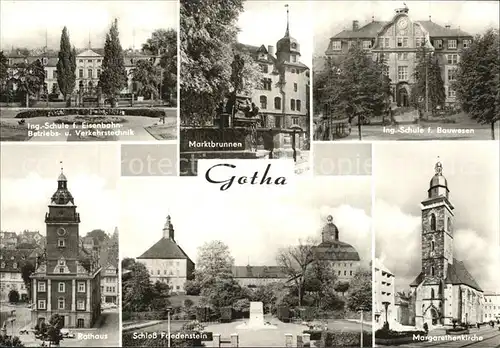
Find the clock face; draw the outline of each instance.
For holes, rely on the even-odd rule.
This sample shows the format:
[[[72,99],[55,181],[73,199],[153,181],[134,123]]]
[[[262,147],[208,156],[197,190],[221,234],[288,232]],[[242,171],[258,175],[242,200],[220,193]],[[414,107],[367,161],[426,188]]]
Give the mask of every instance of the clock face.
[[[399,28],[404,29],[406,29],[408,24],[408,20],[405,18],[401,18],[398,23]]]
[[[58,229],[57,234],[60,236],[64,236],[66,234],[66,230],[65,229],[61,227],[61,228]]]

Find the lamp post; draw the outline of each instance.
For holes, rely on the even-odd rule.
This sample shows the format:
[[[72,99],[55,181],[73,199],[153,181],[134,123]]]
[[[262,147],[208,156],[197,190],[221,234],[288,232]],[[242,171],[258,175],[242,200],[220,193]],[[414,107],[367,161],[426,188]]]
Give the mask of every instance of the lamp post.
[[[362,308],[359,310],[360,314],[361,331],[360,334],[360,347],[362,348],[364,345],[363,339],[364,339],[363,317],[364,317],[363,313],[364,309]]]
[[[388,307],[390,303],[386,301],[381,303],[384,305],[385,311],[385,325],[389,326],[388,321]]]
[[[171,336],[170,338],[171,332],[171,312],[172,308],[171,307],[167,307],[167,327],[168,343],[167,347],[171,347]]]

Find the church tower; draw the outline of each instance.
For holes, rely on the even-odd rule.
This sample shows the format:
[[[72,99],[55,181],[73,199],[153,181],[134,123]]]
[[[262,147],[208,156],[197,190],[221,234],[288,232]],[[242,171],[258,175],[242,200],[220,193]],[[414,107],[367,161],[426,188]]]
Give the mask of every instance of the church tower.
[[[79,254],[79,243],[80,245],[79,230],[80,217],[76,210],[76,206],[72,195],[69,191],[67,185],[67,179],[61,167],[61,173],[58,178],[58,186],[56,191],[52,196],[48,207],[50,211],[45,215],[47,246],[47,273],[68,274],[77,274],[77,262]]]
[[[443,174],[443,168],[441,162],[438,161],[435,166],[435,173],[430,182],[427,199],[421,202],[422,216],[421,252],[422,262],[422,270],[424,277],[424,284],[432,284],[441,285],[442,281],[447,278],[448,269],[448,265],[453,263],[453,206],[449,200],[449,191],[447,181]]]

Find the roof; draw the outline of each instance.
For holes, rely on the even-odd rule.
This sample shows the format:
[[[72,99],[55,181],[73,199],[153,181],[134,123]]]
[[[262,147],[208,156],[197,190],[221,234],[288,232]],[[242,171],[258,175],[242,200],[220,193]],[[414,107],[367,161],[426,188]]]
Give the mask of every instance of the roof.
[[[255,60],[257,61],[266,62],[270,64],[275,64],[277,61],[276,57],[270,54],[269,53],[267,49],[264,45],[258,46],[249,45],[237,42],[232,45],[233,49],[242,53],[248,54],[250,56]],[[261,60],[258,59],[259,55],[260,54],[264,54],[268,57],[267,58],[266,60],[260,59]]]
[[[187,255],[173,240],[166,238],[162,238],[139,257],[136,259],[186,259],[191,261]]]
[[[379,31],[386,25],[393,22],[391,21],[372,21],[355,31],[351,30],[343,30],[330,39],[343,39],[366,38],[372,38],[376,37]],[[444,27],[434,22],[428,20],[422,21],[416,21],[412,22],[421,24],[431,37],[471,37],[472,35],[460,29],[456,28],[453,29]]]
[[[335,261],[360,261],[359,255],[355,248],[351,245],[347,243],[336,240],[321,243],[318,247],[314,247],[317,257],[322,260]]]
[[[374,263],[374,267],[379,270],[389,274],[392,275],[394,275],[383,263],[379,258],[375,258]]]
[[[483,291],[482,290],[473,277],[466,268],[465,264],[461,261],[454,259],[452,264],[448,264],[447,277],[445,281],[447,284],[460,285],[466,285],[479,291]],[[410,286],[414,287],[420,285],[424,279],[424,275],[422,271],[416,278],[410,285]]]
[[[33,249],[16,249],[12,250],[6,249],[2,249],[2,258],[0,259],[0,263],[4,263],[4,268],[0,268],[0,272],[21,272],[21,263],[25,260],[30,258],[30,254],[32,253]],[[14,263],[16,263],[16,267],[14,267]]]
[[[233,266],[232,271],[234,278],[288,278],[290,277],[283,271],[281,267],[277,266],[253,266],[247,265],[249,266]]]

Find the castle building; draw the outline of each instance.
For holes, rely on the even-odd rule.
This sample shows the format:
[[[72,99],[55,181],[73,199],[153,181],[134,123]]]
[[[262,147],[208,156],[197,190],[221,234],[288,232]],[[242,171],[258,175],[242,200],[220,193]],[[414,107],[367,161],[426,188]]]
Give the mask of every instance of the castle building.
[[[430,327],[441,325],[452,325],[453,322],[474,324],[482,321],[483,317],[482,312],[484,301],[483,291],[469,272],[464,263],[454,258],[453,242],[454,238],[454,207],[449,198],[448,180],[443,176],[441,163],[437,162],[435,169],[435,174],[431,179],[428,191],[428,198],[421,202],[422,217],[421,252],[422,271],[410,285],[412,290],[416,326],[422,328],[425,322]]]
[[[500,293],[496,293],[490,292],[486,293],[485,291],[484,296],[483,322],[486,322],[500,320]]]
[[[185,293],[185,284],[187,280],[193,279],[193,275],[195,265],[189,257],[176,242],[174,236],[174,229],[171,221],[171,217],[167,216],[166,222],[164,226],[162,238],[140,256],[137,258],[138,262],[143,263],[150,274],[150,278],[153,283],[159,281],[169,285],[172,292]]]
[[[265,127],[274,128],[284,128],[299,127],[303,130],[308,132],[310,127],[309,122],[309,107],[310,69],[301,60],[300,46],[297,40],[290,36],[289,24],[287,20],[287,25],[284,37],[277,41],[276,49],[271,45],[252,46],[239,43],[234,45],[234,50],[248,54],[260,66],[263,78],[259,87],[250,97],[253,103],[259,107],[259,112],[262,116]],[[303,140],[304,136],[300,136],[299,141]]]
[[[374,307],[375,323],[378,328],[382,327],[386,320],[386,316],[389,324],[393,323],[397,316],[397,310],[395,306],[395,275],[382,263],[380,259],[376,258],[374,264],[374,284],[373,282]],[[386,305],[387,307],[387,314],[386,311]]]
[[[448,25],[442,26],[430,20],[413,20],[409,15],[409,8],[396,8],[394,17],[389,21],[373,21],[363,26],[359,27],[359,21],[354,19],[351,30],[344,30],[332,37],[325,53],[327,57],[335,58],[346,54],[350,48],[355,42],[359,42],[368,54],[372,55],[375,61],[383,55],[389,68],[387,73],[391,81],[393,100],[399,106],[409,106],[409,99],[411,91],[411,85],[415,82],[414,73],[418,61],[417,52],[425,47],[426,52],[434,56],[441,68],[441,76],[444,83],[447,104],[452,104],[456,102],[456,96],[451,84],[456,78],[456,72],[461,50],[468,48],[471,44],[473,37],[459,28],[452,28]]]
[[[76,79],[74,92],[80,91],[86,93],[96,89],[102,70],[102,64],[104,57],[104,48],[93,48],[89,48],[79,50],[76,57],[76,66],[75,75]],[[12,73],[15,68],[16,64],[25,63],[30,64],[38,60],[42,63],[45,73],[45,83],[47,93],[51,94],[54,92],[62,99],[62,95],[59,90],[57,79],[57,74],[58,52],[54,51],[37,52],[27,55],[19,51],[15,51],[6,53],[9,69]],[[127,85],[120,94],[137,93],[139,89],[138,83],[134,82],[131,72],[140,60],[148,60],[157,66],[160,62],[161,54],[152,54],[142,51],[129,49],[123,51],[124,57],[124,64],[127,75]],[[15,86],[11,86],[15,91]]]
[[[286,283],[290,280],[290,276],[283,272],[282,268],[278,266],[254,266],[249,265],[245,266],[234,266],[232,269],[233,278],[242,286],[251,287],[249,288],[261,286],[278,282],[282,283]]]
[[[52,195],[45,218],[46,228],[46,253],[44,259],[37,263],[35,272],[31,275],[32,303],[32,323],[36,324],[44,321],[48,322],[53,314],[62,315],[64,327],[90,328],[101,314],[100,300],[101,302],[100,285],[101,269],[96,259],[85,250],[80,242],[79,231],[80,217],[72,195],[68,189],[66,176],[61,172],[58,178],[58,184],[56,192]]]
[[[327,222],[322,229],[322,242],[314,248],[316,256],[319,260],[328,261],[332,266],[339,281],[350,281],[359,269],[361,265],[361,261],[358,253],[352,245],[339,240],[339,231],[337,227],[333,222],[333,216],[327,216]]]

